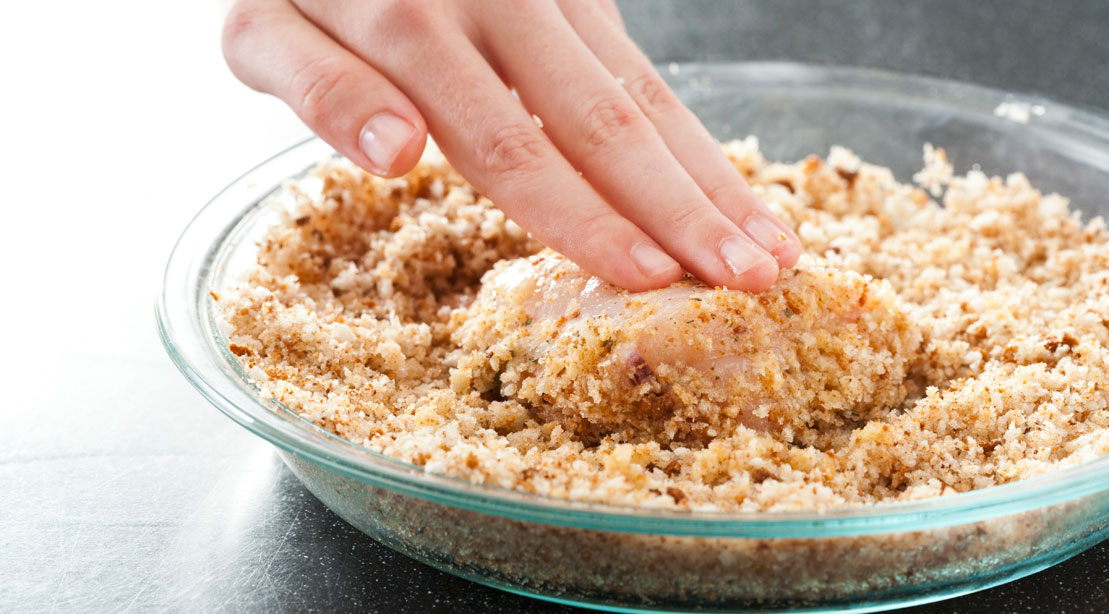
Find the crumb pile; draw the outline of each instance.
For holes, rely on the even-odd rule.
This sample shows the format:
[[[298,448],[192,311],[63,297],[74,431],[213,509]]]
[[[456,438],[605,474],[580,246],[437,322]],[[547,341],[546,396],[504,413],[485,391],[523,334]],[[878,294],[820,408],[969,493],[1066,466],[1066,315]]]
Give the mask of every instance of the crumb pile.
[[[502,260],[534,256],[543,248],[470,187],[434,152],[406,177],[382,181],[338,160],[323,162],[315,171],[318,186],[289,186],[294,202],[260,242],[257,263],[236,284],[212,296],[225,322],[230,348],[265,392],[317,424],[363,446],[430,470],[483,483],[555,496],[654,507],[747,510],[827,508],[926,498],[1018,480],[1109,453],[1109,234],[1100,218],[1084,223],[1061,195],[1041,195],[1020,173],[1001,179],[975,171],[955,178],[941,151],[926,149],[926,169],[915,178],[943,199],[940,205],[919,188],[898,183],[888,169],[864,163],[844,148],[792,164],[765,162],[753,138],[724,145],[727,155],[777,215],[797,231],[810,255],[796,276],[832,269],[882,293],[896,334],[851,354],[850,369],[864,385],[880,373],[894,394],[872,394],[869,406],[840,402],[842,419],[808,419],[775,429],[746,420],[716,422],[707,414],[682,416],[694,425],[684,431],[613,421],[600,404],[568,411],[581,390],[548,382],[525,364],[556,358],[542,354],[513,362],[527,336],[488,322],[489,303],[479,299],[483,276]],[[556,360],[574,369],[596,360],[596,352],[561,353]],[[605,352],[617,341],[602,335],[595,338]]]

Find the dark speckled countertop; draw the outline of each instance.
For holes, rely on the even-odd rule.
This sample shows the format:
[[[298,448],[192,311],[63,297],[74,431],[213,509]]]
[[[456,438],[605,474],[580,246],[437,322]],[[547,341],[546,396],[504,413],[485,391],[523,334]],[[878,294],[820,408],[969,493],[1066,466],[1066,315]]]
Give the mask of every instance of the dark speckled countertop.
[[[388,550],[339,520],[301,486],[269,447],[223,417],[196,394],[170,364],[154,336],[150,312],[153,287],[126,290],[134,303],[110,308],[89,305],[101,331],[90,324],[65,356],[54,355],[50,370],[28,369],[20,384],[33,395],[5,402],[0,442],[0,611],[117,612],[502,612],[545,613],[578,611],[489,589],[437,571]],[[787,60],[872,66],[957,79],[1044,95],[1069,103],[1109,109],[1109,3],[1021,1],[760,1],[738,2],[621,2],[629,32],[657,62],[706,59]],[[1109,611],[1109,541],[1051,569],[1002,587],[906,611],[913,613],[1103,614]],[[175,236],[187,215],[179,212],[160,236]],[[27,328],[44,324],[28,314]]]

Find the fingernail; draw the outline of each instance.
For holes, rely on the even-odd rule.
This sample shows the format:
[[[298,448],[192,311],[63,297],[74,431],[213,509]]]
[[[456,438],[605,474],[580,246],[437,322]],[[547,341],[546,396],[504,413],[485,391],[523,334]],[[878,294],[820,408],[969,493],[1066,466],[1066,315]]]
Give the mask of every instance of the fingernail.
[[[634,262],[642,274],[648,277],[658,277],[668,272],[676,266],[676,262],[662,250],[648,242],[639,242],[632,247],[630,252]]]
[[[359,145],[362,151],[369,159],[374,168],[370,170],[376,173],[386,173],[390,170],[399,154],[404,147],[412,138],[415,132],[414,126],[397,116],[387,112],[375,115],[368,120],[362,129],[359,138]]]
[[[755,213],[749,216],[742,225],[742,230],[764,249],[772,254],[790,242],[790,236],[777,224],[768,217],[762,214]]]
[[[720,244],[720,253],[729,270],[737,277],[741,277],[748,272],[760,267],[772,266],[777,269],[775,262],[760,248],[744,238],[732,236],[726,239]]]

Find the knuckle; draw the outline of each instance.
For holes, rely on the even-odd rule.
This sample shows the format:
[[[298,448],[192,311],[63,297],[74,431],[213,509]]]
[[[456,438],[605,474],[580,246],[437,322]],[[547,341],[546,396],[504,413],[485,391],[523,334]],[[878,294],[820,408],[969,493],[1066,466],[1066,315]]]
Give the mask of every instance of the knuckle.
[[[542,239],[551,248],[561,252],[573,251],[583,263],[599,262],[611,257],[613,246],[617,239],[625,229],[626,223],[622,217],[613,211],[598,210],[566,220],[561,220],[557,232],[551,232],[549,236]]]
[[[635,77],[626,84],[627,90],[646,116],[651,117],[666,113],[682,105],[676,95],[666,83],[655,72],[651,71]]]
[[[741,193],[737,186],[731,182],[716,183],[703,191],[709,200],[714,203],[731,203],[741,201]]]
[[[618,137],[623,133],[636,126],[641,117],[640,111],[632,101],[623,96],[617,96],[605,95],[589,105],[584,116],[583,131],[586,142],[594,148],[598,148]]]
[[[498,129],[479,143],[478,152],[482,170],[493,175],[508,175],[525,173],[535,170],[539,170],[547,145],[543,136],[531,126],[518,125],[514,124]]]
[[[293,93],[295,107],[306,123],[314,127],[321,124],[334,113],[336,104],[335,98],[351,78],[351,74],[337,65],[332,58],[320,56],[307,61],[294,70],[291,76],[290,88]]]
[[[436,9],[434,0],[389,0],[377,3],[377,10],[374,15],[374,23],[378,32],[391,32],[401,29],[408,37],[420,37],[436,30],[441,16],[441,11]]]
[[[679,230],[691,230],[693,235],[704,235],[701,230],[709,226],[715,210],[714,208],[700,204],[690,204],[674,208],[664,215],[664,219],[667,223],[667,227]]]
[[[580,237],[595,238],[600,244],[596,248],[608,247],[617,235],[616,231],[625,225],[624,219],[618,214],[613,211],[602,210],[577,218],[571,225],[570,232],[565,234],[570,237]]]
[[[221,48],[226,60],[231,63],[237,60],[243,47],[244,42],[255,32],[260,23],[264,22],[264,12],[247,2],[236,2],[231,8],[224,21],[221,33]]]

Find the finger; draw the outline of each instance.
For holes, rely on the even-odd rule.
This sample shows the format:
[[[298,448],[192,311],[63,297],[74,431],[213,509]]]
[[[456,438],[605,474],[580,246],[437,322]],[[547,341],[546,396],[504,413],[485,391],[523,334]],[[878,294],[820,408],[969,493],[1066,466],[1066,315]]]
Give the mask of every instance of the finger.
[[[748,290],[764,290],[777,278],[778,264],[714,206],[670,152],[662,138],[624,90],[573,31],[556,6],[538,5],[529,10],[511,10],[514,28],[501,28],[504,6],[488,4],[479,21],[488,46],[527,107],[541,117],[553,142],[615,209],[645,231],[690,272],[711,285]]]
[[[418,163],[426,142],[426,126],[416,106],[381,74],[319,30],[286,0],[242,0],[234,6],[228,16],[223,33],[223,51],[232,72],[247,85],[280,98],[317,134],[343,155],[374,174],[390,177],[405,173]]]
[[[567,0],[560,3],[566,18],[584,42],[613,75],[621,79],[626,89],[662,137],[670,151],[718,208],[762,247],[774,255],[781,267],[791,267],[796,263],[802,248],[799,240],[789,227],[779,221],[751,190],[740,174],[721,151],[717,142],[691,111],[685,107],[658,74],[651,62],[621,30],[603,17],[608,13],[592,3]]]
[[[481,55],[473,48],[470,54],[455,56],[473,68],[455,66],[454,73],[466,76],[459,83],[412,93],[417,102],[427,101],[424,112],[437,142],[450,161],[470,182],[536,238],[600,278],[635,292],[665,286],[682,278],[682,268],[647,235],[608,205],[562,156],[492,71],[476,64]],[[480,84],[472,91],[460,83]]]
[[[354,50],[364,58],[373,58],[374,64],[407,94],[419,108],[439,147],[454,166],[480,191],[535,237],[602,279],[634,291],[661,287],[682,278],[682,268],[642,231],[610,207],[567,162],[460,30],[435,25],[435,16],[424,13],[420,3],[397,3],[382,6],[399,13],[374,16],[381,23],[404,23],[407,29],[372,28],[351,19],[335,26],[337,36],[350,41]],[[308,13],[316,21],[325,17]],[[359,34],[372,29],[374,36]]]
[[[616,24],[622,31],[627,29],[626,28],[615,0],[597,0],[597,5],[612,22]]]

